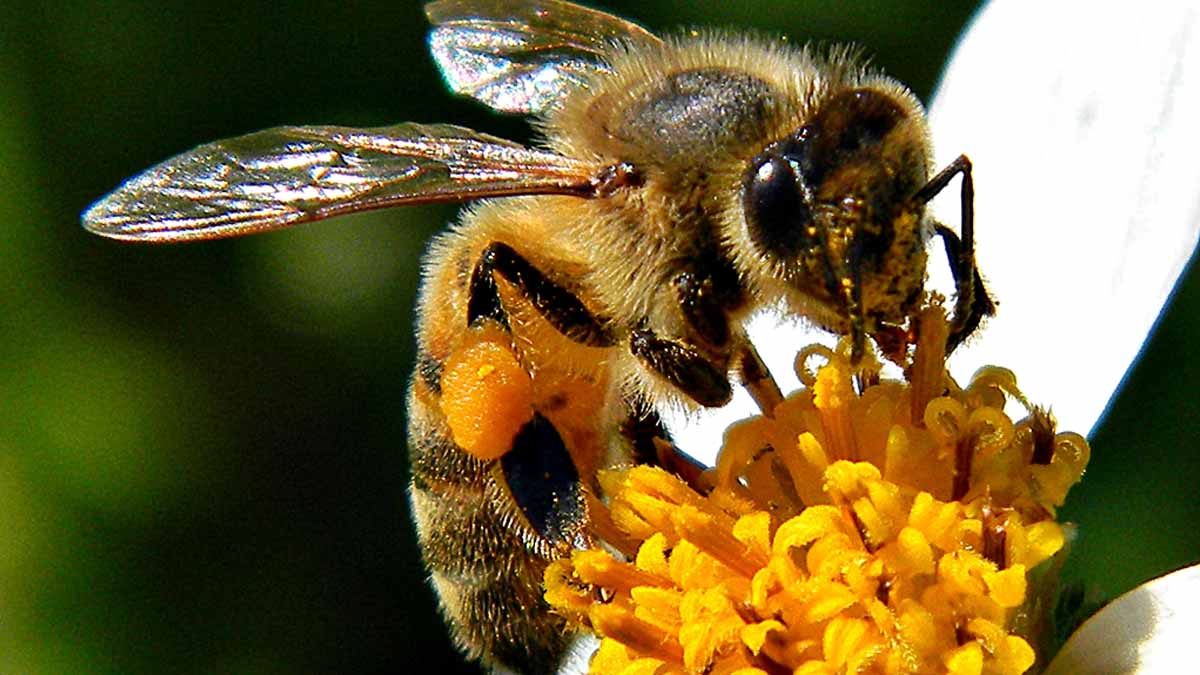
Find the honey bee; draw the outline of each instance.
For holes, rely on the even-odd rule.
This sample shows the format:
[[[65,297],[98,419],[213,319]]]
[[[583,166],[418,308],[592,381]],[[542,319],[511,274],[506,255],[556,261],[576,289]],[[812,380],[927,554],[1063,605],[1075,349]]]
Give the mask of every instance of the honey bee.
[[[754,311],[775,306],[849,339],[856,359],[874,342],[887,354],[902,354],[910,315],[925,296],[926,243],[935,235],[943,240],[957,288],[949,349],[966,338],[993,309],[973,260],[971,164],[964,156],[934,175],[924,108],[903,84],[869,69],[852,49],[809,50],[732,32],[691,33],[664,39],[627,20],[560,0],[440,0],[427,5],[432,53],[451,88],[499,111],[532,114],[543,134],[543,147],[530,148],[455,125],[406,123],[371,130],[329,126],[280,127],[199,146],[129,180],[82,215],[87,230],[116,239],[159,242],[236,236],[370,209],[449,200],[480,200],[428,248],[418,307],[418,358],[408,397],[412,508],[424,557],[454,639],[466,654],[490,666],[534,673],[555,670],[572,638],[541,598],[541,576],[548,562],[604,535],[598,470],[623,463],[653,461],[687,473],[687,461],[669,450],[668,435],[654,411],[664,405],[695,409],[728,403],[734,383],[746,387],[767,412],[781,395],[746,335],[745,322]],[[962,237],[927,216],[924,205],[961,175]]]

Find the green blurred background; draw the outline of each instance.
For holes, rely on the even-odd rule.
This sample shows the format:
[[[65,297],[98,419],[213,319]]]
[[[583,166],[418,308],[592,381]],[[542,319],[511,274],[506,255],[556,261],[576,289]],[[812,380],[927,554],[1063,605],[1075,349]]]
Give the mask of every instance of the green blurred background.
[[[379,125],[402,121],[452,121],[516,139],[528,139],[528,126],[447,94],[424,47],[425,22],[418,3],[84,2],[9,2],[0,12],[0,549],[0,673],[230,673],[469,672],[445,639],[414,545],[405,499],[404,392],[412,358],[411,319],[419,256],[428,237],[454,216],[454,208],[414,208],[373,213],[240,240],[161,247],[120,244],[87,235],[78,226],[78,212],[127,177],[197,143],[286,123]],[[1200,311],[1200,276],[1193,273],[1106,426],[1095,437],[1092,469],[1066,510],[1084,529],[1070,572],[1112,593],[1200,557],[1197,528],[1196,360],[1190,357]],[[853,40],[868,44],[876,62],[927,98],[958,32],[975,9],[975,3],[790,1],[685,2],[610,0],[604,7],[658,30],[685,24],[741,25],[788,33],[796,39]],[[1096,336],[1112,317],[1096,317]]]

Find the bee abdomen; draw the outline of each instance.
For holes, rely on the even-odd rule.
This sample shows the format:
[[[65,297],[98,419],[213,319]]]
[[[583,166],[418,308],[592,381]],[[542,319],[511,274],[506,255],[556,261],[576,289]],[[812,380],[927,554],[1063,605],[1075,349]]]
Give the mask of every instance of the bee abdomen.
[[[414,512],[420,514],[418,521],[424,524],[419,535],[431,582],[436,591],[456,644],[471,656],[521,672],[553,672],[568,644],[568,632],[561,618],[551,613],[542,596],[541,583],[547,560],[524,552],[524,546],[512,529],[496,518],[493,503],[483,493],[454,495],[419,489],[414,482],[411,493]]]
[[[472,657],[519,672],[554,672],[571,638],[562,618],[551,613],[542,596],[542,579],[547,562],[558,554],[559,548],[537,534],[517,508],[509,487],[498,482],[505,476],[500,460],[481,460],[458,448],[425,382],[416,379],[410,394],[409,442],[413,474],[409,495],[427,570],[456,644]],[[512,456],[547,449],[554,455],[553,441],[558,432],[539,414],[513,440]],[[537,442],[541,448],[515,447]]]

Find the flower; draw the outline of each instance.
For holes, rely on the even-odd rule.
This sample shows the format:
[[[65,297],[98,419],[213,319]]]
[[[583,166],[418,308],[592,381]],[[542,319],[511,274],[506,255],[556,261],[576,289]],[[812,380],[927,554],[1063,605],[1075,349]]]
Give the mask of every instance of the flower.
[[[1054,432],[1051,416],[1031,406],[1027,419],[1015,424],[1002,413],[1006,395],[1023,399],[1010,372],[985,368],[962,389],[944,371],[945,315],[935,304],[921,314],[918,345],[905,382],[881,379],[877,364],[852,369],[845,349],[807,348],[797,358],[797,370],[806,386],[766,414],[732,426],[703,493],[662,469],[640,466],[607,474],[601,479],[611,499],[608,519],[622,532],[628,563],[603,550],[586,550],[551,565],[546,574],[547,600],[560,611],[604,638],[589,670],[598,675],[642,673],[888,673],[1021,674],[1034,666],[1055,590],[1036,570],[1064,546],[1064,531],[1052,518],[1069,487],[1079,479],[1090,455],[1086,441],[1077,434]],[[824,362],[813,374],[807,367],[816,358]]]

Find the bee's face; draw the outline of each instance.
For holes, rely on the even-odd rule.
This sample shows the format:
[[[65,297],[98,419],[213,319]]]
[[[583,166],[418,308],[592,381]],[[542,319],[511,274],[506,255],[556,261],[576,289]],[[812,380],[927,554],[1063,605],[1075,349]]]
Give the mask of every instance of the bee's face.
[[[918,230],[922,206],[913,199],[927,178],[924,128],[921,119],[888,92],[870,88],[853,88],[830,97],[804,125],[786,137],[771,143],[749,161],[740,186],[741,206],[747,244],[764,260],[773,276],[804,296],[818,301],[844,319],[855,303],[865,304],[866,315],[893,320],[902,318],[920,293],[924,238]]]

